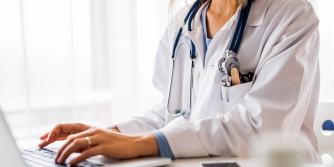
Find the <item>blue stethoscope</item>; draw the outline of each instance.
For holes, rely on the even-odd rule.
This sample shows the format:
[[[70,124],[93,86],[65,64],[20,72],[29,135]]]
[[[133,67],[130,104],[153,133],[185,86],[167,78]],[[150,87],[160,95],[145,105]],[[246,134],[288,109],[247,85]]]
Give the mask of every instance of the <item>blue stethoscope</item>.
[[[235,30],[231,41],[228,49],[226,52],[226,58],[221,58],[218,63],[218,70],[224,73],[229,77],[231,76],[231,69],[236,67],[239,71],[240,64],[236,54],[239,48],[243,35],[246,25],[250,10],[252,4],[252,0],[248,0],[247,6],[241,10]],[[176,110],[174,114],[170,112],[169,107],[172,85],[174,70],[175,58],[176,60],[175,54],[177,49],[179,45],[184,44],[188,44],[184,42],[178,43],[183,29],[184,28],[180,27],[174,43],[173,49],[173,53],[171,57],[172,63],[172,69],[168,95],[166,108],[169,115],[176,117],[179,116],[188,117],[191,112],[192,93],[193,81],[193,72],[195,64],[196,54],[196,48],[192,40],[190,39],[191,45],[188,45],[190,52],[191,65],[190,86],[189,110]],[[199,0],[197,0],[192,6],[186,16],[184,20],[184,24],[188,23],[188,31],[192,31],[192,24],[193,19],[200,7]]]

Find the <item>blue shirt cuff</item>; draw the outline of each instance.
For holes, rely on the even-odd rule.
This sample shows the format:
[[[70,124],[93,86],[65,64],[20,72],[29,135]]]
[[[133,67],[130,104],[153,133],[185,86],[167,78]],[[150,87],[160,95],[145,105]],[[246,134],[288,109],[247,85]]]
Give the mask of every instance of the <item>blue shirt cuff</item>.
[[[167,157],[172,159],[176,159],[175,158],[172,152],[168,142],[165,136],[161,131],[157,130],[153,131],[150,132],[155,136],[155,137],[157,141],[159,149],[160,155],[162,157]]]

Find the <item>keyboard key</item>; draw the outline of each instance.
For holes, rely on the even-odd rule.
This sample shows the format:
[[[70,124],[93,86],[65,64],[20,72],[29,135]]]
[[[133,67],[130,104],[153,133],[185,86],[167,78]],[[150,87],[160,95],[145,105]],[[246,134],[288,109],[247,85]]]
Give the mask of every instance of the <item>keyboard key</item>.
[[[34,150],[28,150],[26,149],[21,151],[22,156],[25,161],[26,165],[29,167],[70,167],[70,165],[68,164],[59,164],[55,163],[54,159],[57,153],[51,150],[49,150],[45,148],[38,148]],[[74,166],[81,167],[97,167],[102,166],[104,165],[93,163],[88,161],[85,161],[81,162]]]

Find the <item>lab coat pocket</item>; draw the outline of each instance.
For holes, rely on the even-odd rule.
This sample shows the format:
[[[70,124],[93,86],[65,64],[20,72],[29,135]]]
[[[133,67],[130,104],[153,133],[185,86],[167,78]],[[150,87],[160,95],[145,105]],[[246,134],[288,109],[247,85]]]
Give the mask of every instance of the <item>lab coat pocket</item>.
[[[245,95],[249,92],[253,84],[253,82],[249,82],[245,83],[234,86],[229,87],[221,86],[221,90],[223,101],[224,109],[224,113],[225,113],[231,110],[235,105],[239,104],[243,104]]]

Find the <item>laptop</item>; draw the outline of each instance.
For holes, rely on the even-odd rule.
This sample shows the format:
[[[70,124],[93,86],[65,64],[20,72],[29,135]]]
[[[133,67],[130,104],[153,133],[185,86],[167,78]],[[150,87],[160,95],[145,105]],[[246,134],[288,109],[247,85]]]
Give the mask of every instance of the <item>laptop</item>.
[[[28,148],[19,150],[13,137],[12,136],[3,116],[2,112],[0,110],[0,166],[25,167],[25,166],[32,167],[64,167],[71,166],[67,163],[63,164],[55,164],[54,160],[56,153],[57,148],[54,146],[43,148]],[[127,160],[118,160],[101,156],[96,156],[84,161],[79,163],[75,166],[90,167],[100,167],[104,166],[109,167],[109,166],[116,167],[129,167],[127,166],[136,167],[141,167],[160,166],[167,165],[171,163],[171,158],[153,157],[145,157]],[[71,155],[68,161],[76,156]],[[58,149],[62,146],[58,144]]]

